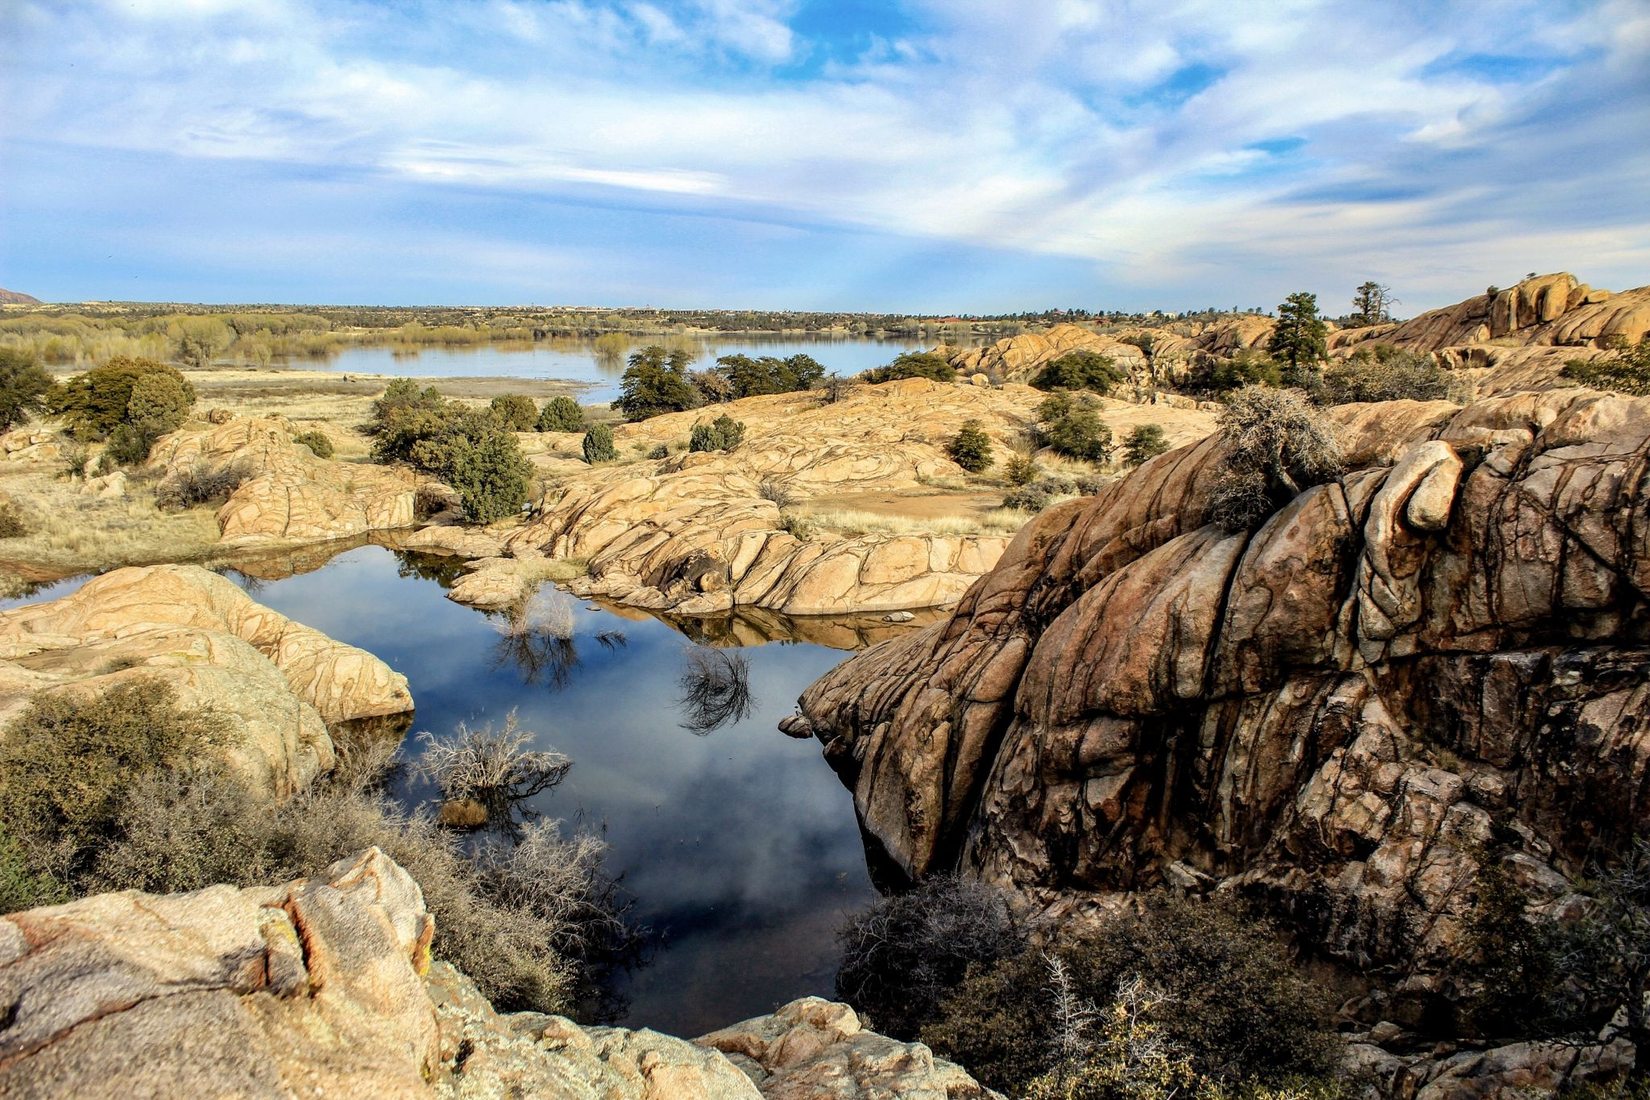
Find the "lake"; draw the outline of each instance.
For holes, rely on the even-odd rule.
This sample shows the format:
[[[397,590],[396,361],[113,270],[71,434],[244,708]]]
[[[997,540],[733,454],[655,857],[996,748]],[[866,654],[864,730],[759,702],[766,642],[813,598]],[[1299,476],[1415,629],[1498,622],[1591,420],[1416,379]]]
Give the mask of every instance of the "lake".
[[[579,396],[588,405],[616,399],[624,365],[622,360],[602,360],[589,340],[559,338],[533,343],[494,344],[471,347],[360,346],[347,348],[322,362],[293,361],[293,365],[315,365],[331,371],[410,377],[512,377],[537,380],[556,379],[578,381],[591,387]],[[695,367],[706,368],[720,356],[735,354],[784,357],[808,353],[832,372],[849,375],[887,363],[903,352],[933,346],[930,341],[740,335],[735,337],[704,336],[636,337],[635,348],[654,342],[675,344],[688,340],[696,353]]]
[[[816,741],[785,738],[776,728],[804,687],[850,655],[845,650],[787,639],[800,632],[850,645],[866,631],[893,631],[876,619],[858,622],[809,621],[791,628],[776,618],[690,624],[718,640],[780,638],[737,650],[748,660],[754,700],[748,717],[702,735],[683,728],[678,682],[695,644],[682,632],[650,616],[629,617],[596,608],[546,585],[533,605],[535,630],[513,634],[503,618],[467,608],[443,598],[454,563],[367,545],[345,550],[311,573],[282,575],[316,561],[275,558],[242,567],[271,580],[226,572],[259,602],[337,639],[365,648],[408,677],[417,709],[413,728],[448,736],[458,724],[502,723],[510,711],[547,746],[571,756],[574,764],[562,784],[532,799],[533,811],[600,834],[609,846],[606,866],[635,905],[631,914],[654,933],[647,963],[614,979],[629,1009],[618,1022],[690,1037],[768,1010],[801,995],[831,995],[839,955],[834,930],[843,918],[875,899],[850,794],[827,766]],[[0,601],[0,608],[64,596],[85,582],[78,577],[48,586],[27,600]],[[414,803],[434,793],[405,786],[398,793]]]

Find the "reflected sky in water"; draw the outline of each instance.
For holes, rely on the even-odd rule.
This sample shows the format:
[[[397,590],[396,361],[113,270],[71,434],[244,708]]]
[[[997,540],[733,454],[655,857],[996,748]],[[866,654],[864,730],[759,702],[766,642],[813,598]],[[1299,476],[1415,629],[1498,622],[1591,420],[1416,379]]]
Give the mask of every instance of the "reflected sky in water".
[[[504,621],[447,601],[437,580],[421,577],[391,551],[367,545],[344,553],[319,572],[251,585],[258,601],[343,641],[367,648],[408,677],[418,709],[414,729],[449,734],[458,723],[500,723],[513,707],[522,723],[575,761],[565,782],[530,803],[542,814],[603,832],[610,847],[608,861],[636,902],[635,915],[662,937],[649,964],[620,980],[631,1007],[623,1022],[691,1036],[768,1010],[799,995],[831,993],[837,957],[834,929],[843,916],[873,899],[850,796],[824,762],[816,742],[791,740],[774,729],[804,687],[848,655],[812,644],[770,644],[745,649],[755,700],[749,717],[700,737],[681,727],[678,700],[690,642],[661,621],[623,619],[569,598],[546,616],[550,633],[534,641],[562,663],[561,675],[523,666],[508,657],[519,644]]]
[[[387,346],[351,347],[313,365],[336,371],[410,377],[514,377],[539,380],[558,379],[588,383],[593,387],[579,396],[586,404],[616,399],[623,360],[601,361],[587,340],[560,339],[531,344],[498,344],[475,347],[394,348]],[[695,368],[710,366],[718,357],[733,354],[786,357],[798,353],[810,354],[830,371],[848,375],[887,363],[903,351],[928,346],[916,341],[742,336],[731,338],[709,336],[695,339],[698,351]],[[636,347],[668,339],[661,336],[636,337]],[[306,360],[294,362],[301,367],[313,364]]]

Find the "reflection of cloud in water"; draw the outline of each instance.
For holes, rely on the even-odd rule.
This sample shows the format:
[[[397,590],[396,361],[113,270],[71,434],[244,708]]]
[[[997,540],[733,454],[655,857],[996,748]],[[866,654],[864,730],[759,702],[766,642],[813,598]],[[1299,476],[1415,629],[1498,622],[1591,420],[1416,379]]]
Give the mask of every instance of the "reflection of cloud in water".
[[[873,897],[850,793],[837,781],[814,743],[787,739],[774,730],[801,691],[848,655],[811,644],[742,649],[755,695],[751,713],[707,738],[688,736],[677,726],[683,635],[651,617],[628,619],[586,608],[552,587],[524,608],[524,632],[447,599],[439,582],[420,576],[397,576],[397,557],[375,546],[346,552],[320,572],[268,583],[259,601],[305,624],[373,652],[409,678],[420,728],[450,733],[461,722],[498,722],[518,708],[521,724],[541,735],[534,747],[560,749],[575,761],[562,784],[530,801],[543,817],[605,828],[608,870],[624,875],[624,890],[637,899],[636,918],[668,934],[648,966],[623,980],[633,1006],[626,1023],[691,1034],[765,1011],[797,995],[831,993],[837,953],[833,930],[843,913],[863,907]],[[514,652],[540,663],[541,682],[529,683],[518,660],[496,652],[524,638],[531,644]],[[545,691],[542,674],[560,668],[561,689]],[[422,800],[434,793],[400,785],[397,794]]]

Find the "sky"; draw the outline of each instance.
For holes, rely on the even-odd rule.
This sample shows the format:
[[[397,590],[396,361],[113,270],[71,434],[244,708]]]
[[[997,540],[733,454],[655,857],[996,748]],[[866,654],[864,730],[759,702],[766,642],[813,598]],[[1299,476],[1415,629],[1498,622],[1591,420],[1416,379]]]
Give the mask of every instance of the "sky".
[[[1565,270],[1612,290],[1650,283],[1650,0],[467,0],[0,0],[0,285],[48,300],[641,306],[984,313],[1063,307],[1120,310],[1273,307],[1290,291],[1312,290],[1333,315],[1365,278],[1390,285],[1408,315],[1537,273]]]

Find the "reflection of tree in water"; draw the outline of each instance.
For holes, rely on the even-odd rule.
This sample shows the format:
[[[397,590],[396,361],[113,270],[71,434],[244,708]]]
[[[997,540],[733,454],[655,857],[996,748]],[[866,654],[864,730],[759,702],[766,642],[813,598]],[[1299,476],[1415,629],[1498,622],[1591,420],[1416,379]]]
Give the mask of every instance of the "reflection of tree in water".
[[[744,655],[736,651],[697,646],[687,652],[687,662],[679,681],[681,692],[679,700],[684,719],[681,726],[700,736],[748,717],[756,703],[749,683],[749,665]]]
[[[573,670],[580,664],[574,638],[573,602],[566,594],[551,586],[544,586],[522,605],[493,621],[502,636],[493,648],[492,667],[500,668],[511,665],[517,668],[525,685],[545,684],[552,692],[562,690],[570,683]],[[624,643],[624,634],[609,631],[607,640],[597,639],[606,649]]]
[[[395,553],[397,561],[397,574],[399,578],[431,580],[441,584],[443,588],[448,588],[463,574],[467,560],[459,557],[436,555],[398,549]]]

